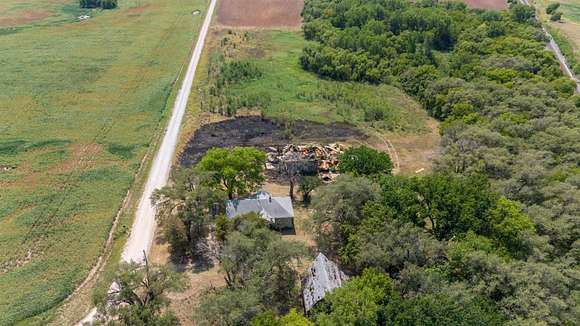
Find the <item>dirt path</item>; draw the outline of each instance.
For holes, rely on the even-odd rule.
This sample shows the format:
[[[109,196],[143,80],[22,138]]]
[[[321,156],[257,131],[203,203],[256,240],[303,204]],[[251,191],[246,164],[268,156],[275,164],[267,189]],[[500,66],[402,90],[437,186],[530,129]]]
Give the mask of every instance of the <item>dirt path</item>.
[[[150,198],[155,189],[161,188],[167,184],[182,122],[186,108],[197,66],[199,62],[216,4],[217,0],[211,0],[185,76],[175,102],[172,115],[155,158],[139,203],[130,236],[122,254],[122,260],[128,262],[132,261],[143,262],[143,252],[149,252],[153,240],[155,228],[155,209],[151,203]],[[79,324],[93,321],[96,314],[96,308],[93,308],[86,317],[81,320]]]

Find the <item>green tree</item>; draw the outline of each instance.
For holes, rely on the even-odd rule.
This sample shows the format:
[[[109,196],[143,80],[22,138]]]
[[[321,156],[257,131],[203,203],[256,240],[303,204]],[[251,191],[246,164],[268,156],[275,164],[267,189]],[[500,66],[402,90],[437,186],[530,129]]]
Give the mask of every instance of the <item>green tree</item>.
[[[257,315],[252,319],[249,325],[252,326],[314,326],[314,323],[307,319],[304,315],[300,314],[293,308],[289,313],[279,318],[272,312],[268,310]]]
[[[262,302],[277,312],[283,312],[293,303],[297,293],[296,283],[298,276],[294,264],[307,255],[303,244],[291,241],[286,241],[277,233],[265,228],[256,228],[254,229],[242,229],[242,232],[236,231],[229,235],[220,256],[221,267],[224,273],[227,285],[231,288],[257,288]]]
[[[392,294],[392,283],[390,278],[386,274],[380,273],[371,269],[363,271],[362,275],[351,280],[343,286],[326,295],[323,301],[319,302],[312,311],[313,317],[317,325],[325,326],[336,325],[379,325],[382,318],[381,315],[382,305],[386,304]]]
[[[246,147],[237,147],[233,148],[214,148],[209,150],[197,165],[196,170],[212,174],[214,182],[212,184],[216,187],[224,190],[227,194],[229,199],[233,199],[236,196],[243,196],[257,189],[264,181],[262,174],[266,160],[266,156],[264,152],[254,148]]]
[[[519,4],[514,4],[510,6],[510,13],[513,20],[520,23],[525,22],[534,17],[535,17],[535,11],[533,7],[527,5],[521,4],[517,3]]]
[[[299,190],[302,194],[302,199],[303,203],[307,204],[310,203],[312,191],[319,187],[322,183],[320,179],[316,176],[303,176],[300,181],[299,188]]]
[[[97,306],[99,315],[98,320],[104,324],[111,325],[144,326],[150,325],[171,326],[179,324],[177,318],[167,309],[168,303],[167,292],[183,290],[184,282],[178,274],[165,267],[150,266],[146,258],[144,266],[134,263],[121,265],[119,269],[112,278],[106,281],[114,283],[110,290],[106,287],[102,287],[94,294],[94,301]]]
[[[218,325],[231,326],[246,325],[257,315],[265,310],[265,306],[261,303],[258,289],[254,288],[233,288],[226,287],[207,294],[203,297],[198,307],[194,308],[194,318],[196,325],[205,326],[211,326]],[[268,325],[266,324],[257,324],[260,325]]]
[[[444,260],[445,254],[444,246],[438,241],[421,229],[416,227],[410,223],[403,223],[398,220],[388,221],[370,218],[365,220],[355,233],[349,239],[348,245],[341,252],[341,260],[359,271],[369,268],[374,268],[395,275],[408,264],[413,264],[419,266],[433,265]]]
[[[448,325],[462,325],[466,326],[475,325],[483,326],[494,325],[504,325],[505,321],[503,316],[491,302],[478,298],[457,298],[445,293],[419,295],[415,298],[404,300],[393,300],[387,308],[386,314],[389,318],[389,324],[396,325],[423,325],[427,326]]]
[[[555,21],[557,22],[561,21],[561,20],[563,13],[559,11],[555,11],[550,15],[550,19],[551,21]]]
[[[297,305],[298,290],[297,286],[298,274],[296,268],[307,252],[305,247],[302,243],[283,240],[280,234],[255,224],[251,219],[241,221],[236,230],[228,234],[220,254],[221,269],[225,275],[226,287],[216,291],[204,297],[198,309],[195,310],[196,322],[202,325],[237,325],[248,324],[253,318],[264,323],[271,319],[265,311],[270,310],[275,313],[280,314],[287,312],[290,308]]]
[[[201,173],[191,169],[180,169],[174,175],[174,183],[161,189],[156,190],[153,194],[151,199],[153,204],[157,206],[157,218],[162,221],[165,221],[171,217],[177,217],[183,224],[188,246],[193,253],[194,244],[203,234],[203,228],[209,220],[217,214],[223,206],[225,195],[222,191],[213,189],[206,185],[211,176],[206,173]]]
[[[363,218],[363,209],[367,203],[378,200],[379,196],[379,191],[378,186],[368,179],[361,177],[356,177],[349,175],[340,175],[334,183],[319,188],[313,204],[314,212],[312,218],[312,225],[316,238],[317,244],[322,251],[335,254],[347,243],[348,238],[356,229]]]
[[[118,0],[99,0],[99,4],[102,9],[113,9],[117,7],[118,5]]]
[[[491,231],[491,236],[504,246],[511,252],[516,254],[524,249],[524,239],[527,234],[533,232],[534,228],[533,224],[528,216],[523,212],[520,204],[505,198],[500,198],[495,207],[491,209],[489,213],[490,217]]]
[[[314,326],[314,324],[303,315],[298,313],[296,309],[291,309],[289,313],[280,318],[280,325],[283,326]]]
[[[347,148],[338,158],[339,162],[338,169],[344,173],[351,173],[357,176],[370,176],[380,174],[390,174],[393,166],[390,158],[387,153],[377,151],[371,148],[364,146]]]

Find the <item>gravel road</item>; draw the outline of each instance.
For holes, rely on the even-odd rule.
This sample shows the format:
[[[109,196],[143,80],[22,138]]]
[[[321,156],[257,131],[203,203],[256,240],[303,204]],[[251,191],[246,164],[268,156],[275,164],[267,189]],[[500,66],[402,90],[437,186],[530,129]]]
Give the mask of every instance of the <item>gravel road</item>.
[[[556,57],[560,64],[561,68],[565,75],[575,82],[576,86],[576,93],[580,93],[580,81],[575,75],[570,68],[565,58],[556,42],[554,40],[551,34],[547,30],[543,25],[542,28],[543,31],[549,40],[548,44],[548,48],[556,55]],[[530,6],[529,0],[520,0],[521,3]]]
[[[143,253],[149,251],[153,240],[156,223],[155,218],[155,209],[151,203],[150,197],[155,189],[161,188],[167,184],[180,130],[182,123],[196,70],[205,42],[217,0],[211,0],[182,84],[175,101],[173,111],[151,169],[142,195],[140,199],[130,236],[122,254],[122,261],[128,262],[132,261],[142,263],[144,258]],[[77,324],[89,323],[93,321],[97,311],[95,307]]]

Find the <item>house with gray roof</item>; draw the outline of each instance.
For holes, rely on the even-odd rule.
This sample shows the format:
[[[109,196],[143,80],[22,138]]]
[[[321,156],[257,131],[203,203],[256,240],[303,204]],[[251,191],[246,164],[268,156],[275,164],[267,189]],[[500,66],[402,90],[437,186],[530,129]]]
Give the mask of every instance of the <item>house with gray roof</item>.
[[[288,196],[284,197],[274,197],[266,192],[262,191],[250,198],[244,199],[227,200],[226,205],[226,214],[228,218],[232,218],[250,213],[255,213],[270,222],[275,227],[279,229],[289,228],[293,228],[294,224],[294,213],[291,199]]]
[[[343,285],[349,278],[342,272],[337,264],[330,260],[323,254],[319,253],[308,269],[304,272],[301,284],[302,284],[302,296],[304,308],[306,315],[310,311],[315,304],[324,298],[326,294]]]

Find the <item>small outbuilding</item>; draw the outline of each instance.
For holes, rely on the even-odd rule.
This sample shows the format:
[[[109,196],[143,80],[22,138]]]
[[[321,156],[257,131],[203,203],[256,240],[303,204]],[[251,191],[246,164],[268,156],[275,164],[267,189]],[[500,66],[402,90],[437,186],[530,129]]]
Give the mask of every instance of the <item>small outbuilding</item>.
[[[274,197],[267,192],[262,191],[250,198],[244,199],[227,200],[226,205],[226,214],[228,218],[233,218],[251,213],[255,213],[270,222],[275,227],[279,229],[294,228],[294,213],[291,199],[288,196],[284,197]]]
[[[337,288],[341,287],[348,278],[340,269],[337,264],[328,259],[324,254],[319,253],[309,268],[304,273],[301,284],[302,284],[302,296],[305,313],[308,314],[314,305],[325,297],[326,294]]]

